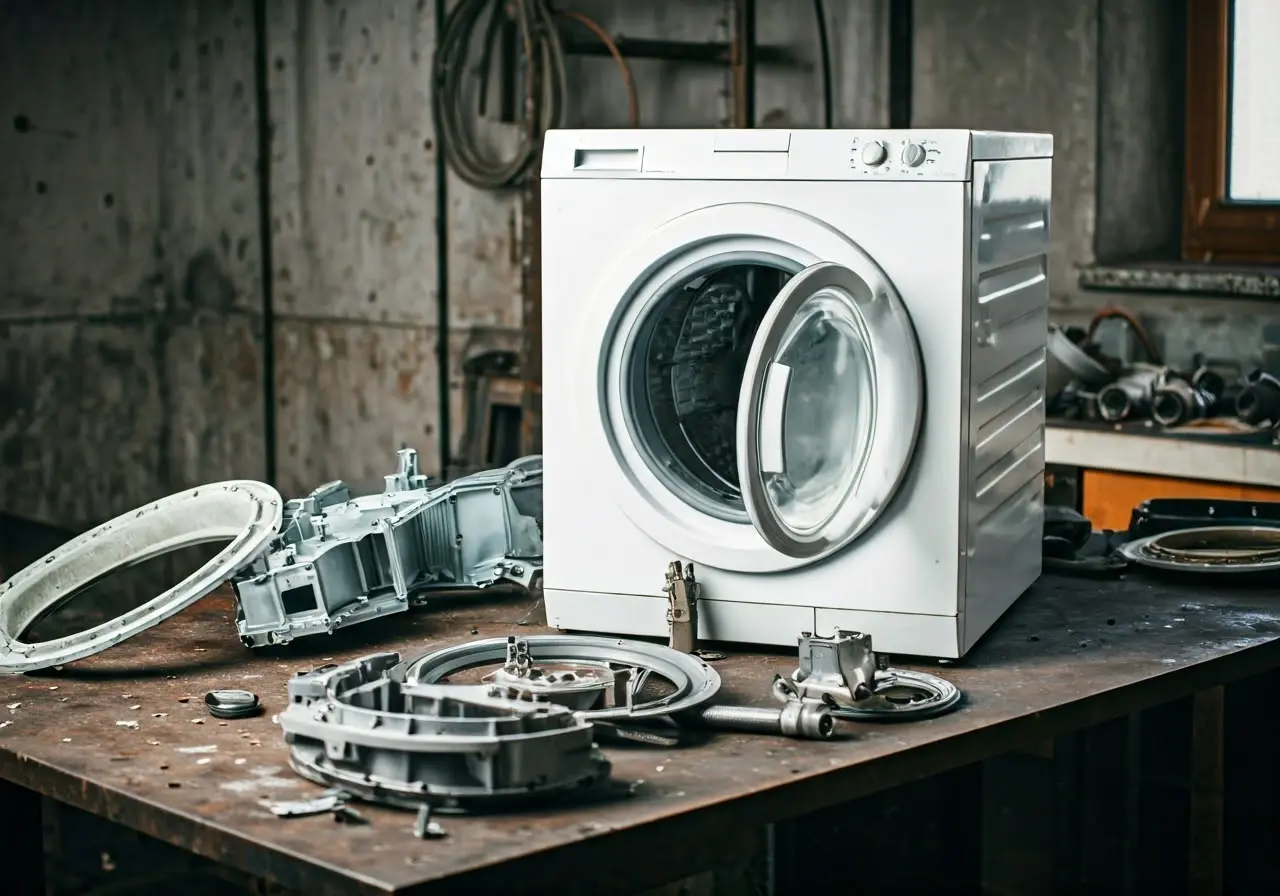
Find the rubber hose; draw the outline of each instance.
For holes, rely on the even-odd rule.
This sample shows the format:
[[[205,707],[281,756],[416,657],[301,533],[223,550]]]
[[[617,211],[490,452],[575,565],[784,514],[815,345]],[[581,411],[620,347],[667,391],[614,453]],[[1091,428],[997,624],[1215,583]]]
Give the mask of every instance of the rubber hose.
[[[442,21],[433,66],[432,103],[438,143],[442,146],[448,166],[463,180],[480,189],[495,190],[519,184],[539,162],[544,132],[560,125],[566,91],[566,71],[564,51],[546,0],[460,0]],[[499,19],[509,8],[514,15],[522,48],[524,93],[520,117],[519,145],[509,158],[497,157],[480,142],[463,108],[465,79],[473,65],[473,44],[479,44],[482,94],[488,84],[488,63],[495,55],[495,46],[500,40]]]

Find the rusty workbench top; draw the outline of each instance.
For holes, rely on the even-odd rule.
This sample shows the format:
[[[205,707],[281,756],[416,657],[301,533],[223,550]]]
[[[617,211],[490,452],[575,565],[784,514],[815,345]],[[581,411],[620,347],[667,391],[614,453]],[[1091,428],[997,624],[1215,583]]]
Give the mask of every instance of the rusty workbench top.
[[[1280,599],[1255,590],[1211,593],[1144,579],[1106,583],[1046,577],[1014,607],[963,664],[941,670],[965,691],[966,705],[947,717],[904,725],[844,725],[840,740],[817,743],[754,735],[720,734],[696,747],[611,749],[616,778],[642,782],[632,797],[618,802],[491,817],[440,817],[450,836],[433,842],[414,839],[412,813],[362,807],[368,826],[337,825],[327,816],[279,820],[260,807],[259,798],[304,796],[319,790],[289,772],[282,735],[270,716],[284,706],[286,679],[295,672],[386,648],[409,654],[474,637],[537,632],[528,598],[483,596],[366,624],[331,637],[306,639],[271,653],[249,654],[235,638],[231,598],[218,594],[129,642],[59,671],[0,678],[0,776],[203,855],[309,893],[489,892],[507,875],[563,891],[605,892],[652,885],[700,870],[709,855],[732,856],[736,842],[759,825],[835,804],[1280,665]],[[794,668],[794,656],[740,653],[718,662],[726,700],[767,705],[772,674]],[[207,690],[228,685],[260,693],[267,712],[258,718],[222,723],[206,715],[200,699]],[[579,872],[584,861],[595,869],[586,881]],[[661,855],[661,862],[636,862],[644,855]]]

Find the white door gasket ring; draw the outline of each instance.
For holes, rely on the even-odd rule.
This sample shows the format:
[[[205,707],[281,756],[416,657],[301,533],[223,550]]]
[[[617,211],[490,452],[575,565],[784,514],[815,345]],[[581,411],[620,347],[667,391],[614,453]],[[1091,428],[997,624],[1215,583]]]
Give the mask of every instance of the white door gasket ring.
[[[27,672],[46,668],[91,656],[171,617],[214,590],[267,547],[281,525],[283,503],[278,491],[263,482],[243,480],[215,483],[177,493],[110,520],[68,542],[0,584],[0,672]],[[113,572],[185,547],[230,539],[230,543],[213,558],[174,587],[119,616],[78,633],[47,641],[30,643],[19,640],[34,621],[81,590]]]

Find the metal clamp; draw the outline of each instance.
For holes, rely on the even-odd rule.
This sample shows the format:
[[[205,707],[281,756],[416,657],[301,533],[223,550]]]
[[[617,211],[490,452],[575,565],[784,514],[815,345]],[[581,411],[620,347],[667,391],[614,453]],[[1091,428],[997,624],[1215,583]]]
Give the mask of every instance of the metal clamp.
[[[698,587],[692,562],[685,567],[679,560],[669,563],[664,590],[668,596],[667,620],[670,628],[669,645],[672,649],[685,653],[694,653],[697,648],[698,626]]]

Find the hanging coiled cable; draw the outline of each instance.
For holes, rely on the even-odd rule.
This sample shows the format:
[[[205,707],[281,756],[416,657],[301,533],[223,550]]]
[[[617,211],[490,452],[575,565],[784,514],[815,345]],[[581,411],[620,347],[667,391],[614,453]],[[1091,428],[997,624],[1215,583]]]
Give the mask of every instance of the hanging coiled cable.
[[[498,189],[519,184],[539,161],[544,131],[560,125],[566,92],[565,58],[550,6],[543,0],[459,0],[442,23],[433,66],[433,110],[438,139],[442,144],[448,164],[462,180],[480,189]],[[473,117],[464,113],[464,80],[468,72],[475,38],[483,22],[486,26],[480,43],[480,110],[486,103],[489,62],[501,33],[502,17],[509,15],[514,19],[521,43],[524,94],[520,117],[519,143],[513,154],[503,159],[482,145],[472,127]]]

